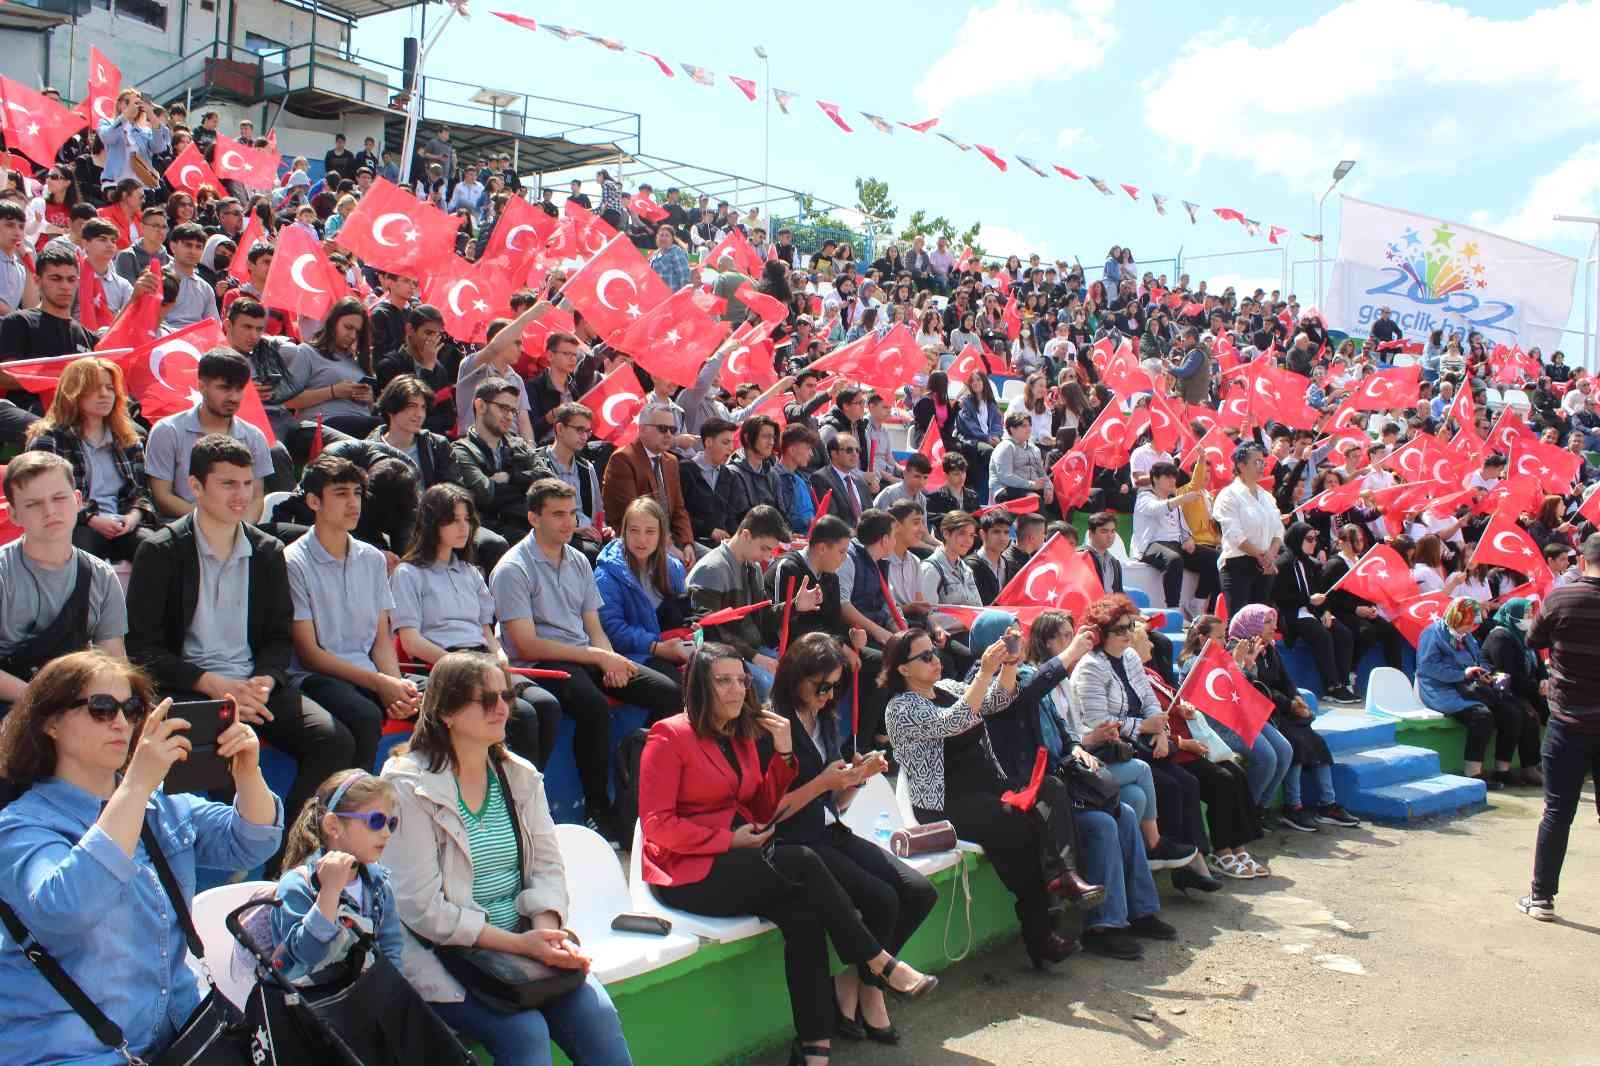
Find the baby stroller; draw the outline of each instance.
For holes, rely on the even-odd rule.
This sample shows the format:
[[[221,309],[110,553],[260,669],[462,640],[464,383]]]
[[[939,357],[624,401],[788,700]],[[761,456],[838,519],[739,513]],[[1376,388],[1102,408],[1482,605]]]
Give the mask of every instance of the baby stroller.
[[[313,985],[296,985],[282,976],[282,961],[273,957],[267,910],[282,903],[271,897],[250,900],[225,916],[226,928],[253,962],[257,982],[244,1003],[245,1023],[250,1033],[250,1053],[256,1066],[305,1066],[309,1064],[348,1066],[400,1066],[413,1063],[476,1066],[476,1061],[403,976],[379,951],[371,934],[347,924],[358,940],[345,959],[340,977]]]

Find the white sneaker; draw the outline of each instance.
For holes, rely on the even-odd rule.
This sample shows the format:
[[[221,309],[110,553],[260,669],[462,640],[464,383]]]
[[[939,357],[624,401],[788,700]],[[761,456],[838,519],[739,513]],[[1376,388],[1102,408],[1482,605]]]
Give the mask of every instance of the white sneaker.
[[[1553,900],[1530,895],[1519,898],[1515,904],[1518,910],[1537,920],[1545,922],[1553,921],[1555,917],[1555,910]]]

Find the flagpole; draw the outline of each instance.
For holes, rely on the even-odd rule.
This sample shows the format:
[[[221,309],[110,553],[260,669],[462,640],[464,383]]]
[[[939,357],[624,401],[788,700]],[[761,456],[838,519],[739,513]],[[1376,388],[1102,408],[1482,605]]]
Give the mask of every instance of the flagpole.
[[[770,117],[771,93],[770,64],[767,51],[761,44],[754,47],[755,55],[762,60],[764,69],[765,90],[763,94],[764,106],[763,167],[763,183],[762,206],[764,222],[768,229],[770,240],[776,240],[776,234],[772,227],[772,222],[769,216],[768,206],[770,202]]]
[[[420,119],[421,103],[420,87],[424,68],[429,55],[453,17],[457,14],[466,15],[467,0],[450,0],[450,8],[420,53],[414,69],[407,102],[407,115],[400,167],[403,187],[409,188],[415,176],[412,172],[417,132]],[[447,183],[452,175],[445,175]]]
[[[1596,274],[1600,276],[1600,217],[1559,214],[1552,217],[1555,221],[1582,223],[1596,226],[1596,235],[1594,243],[1596,254]],[[1590,295],[1585,293],[1585,317],[1584,354],[1585,362],[1591,370],[1600,360],[1600,338],[1592,350],[1590,346],[1589,323]],[[1597,289],[1594,297],[1600,307],[1600,279],[1597,279]],[[1595,352],[1595,361],[1591,362],[1591,351]],[[1596,327],[1596,333],[1600,335],[1600,327]]]

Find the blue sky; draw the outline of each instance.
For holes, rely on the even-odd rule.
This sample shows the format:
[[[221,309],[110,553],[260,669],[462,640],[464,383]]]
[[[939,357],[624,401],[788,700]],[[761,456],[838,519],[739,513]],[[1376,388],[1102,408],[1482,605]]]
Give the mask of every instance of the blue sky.
[[[974,4],[814,4],[674,5],[476,0],[471,19],[451,26],[430,62],[430,73],[496,88],[580,100],[641,113],[644,151],[760,178],[763,147],[761,102],[749,103],[722,75],[733,73],[766,84],[755,44],[769,50],[772,85],[799,94],[788,117],[772,109],[771,181],[849,204],[858,174],[886,179],[903,218],[919,206],[963,226],[980,219],[987,249],[1098,262],[1111,244],[1129,244],[1141,260],[1169,259],[1181,248],[1197,275],[1267,285],[1282,269],[1274,254],[1226,255],[1272,247],[1211,216],[1191,226],[1178,201],[1239,208],[1249,217],[1303,231],[1316,230],[1316,199],[1340,157],[1360,160],[1341,192],[1476,225],[1582,259],[1594,230],[1549,221],[1555,213],[1600,214],[1600,65],[1592,59],[1600,31],[1600,5],[1360,0],[1339,4],[1232,4],[1228,9],[1150,0],[987,0]],[[1168,215],[1059,177],[1040,179],[1012,161],[1008,173],[931,135],[903,129],[884,137],[859,117],[862,110],[912,122],[937,115],[950,135],[1169,196]],[[713,88],[665,77],[643,56],[518,29],[488,14],[503,9],[607,37],[718,73]],[[412,20],[398,14],[367,20],[356,33],[358,52],[395,63]],[[812,101],[839,102],[856,134],[837,131]],[[1315,269],[1296,267],[1291,286],[1310,304]],[[1337,249],[1337,197],[1327,204],[1328,257]],[[1289,244],[1291,260],[1314,259],[1315,245],[1295,238]],[[1577,293],[1573,318],[1581,325],[1583,297]]]

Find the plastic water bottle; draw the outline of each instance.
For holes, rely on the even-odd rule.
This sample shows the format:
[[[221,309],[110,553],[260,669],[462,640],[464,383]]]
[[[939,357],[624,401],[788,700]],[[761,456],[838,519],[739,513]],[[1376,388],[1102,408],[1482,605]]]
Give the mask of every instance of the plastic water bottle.
[[[886,811],[880,813],[875,821],[873,835],[876,842],[885,848],[889,846],[892,833],[892,826],[890,816]]]

